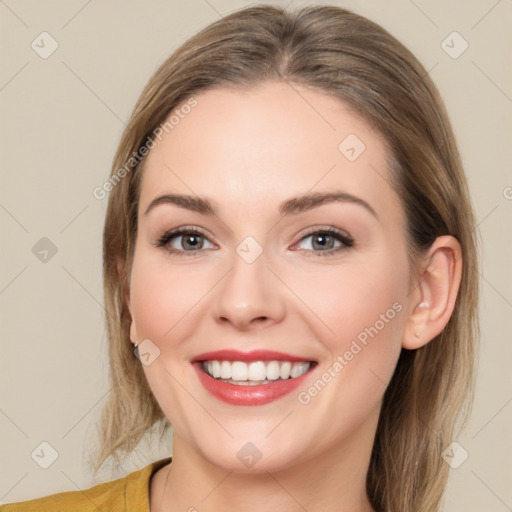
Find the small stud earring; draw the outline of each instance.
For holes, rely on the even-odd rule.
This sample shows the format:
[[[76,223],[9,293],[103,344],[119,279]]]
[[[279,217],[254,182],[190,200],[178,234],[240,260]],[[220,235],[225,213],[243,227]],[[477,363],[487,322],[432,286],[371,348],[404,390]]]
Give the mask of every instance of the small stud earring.
[[[420,338],[420,332],[415,332],[415,336],[418,338]]]

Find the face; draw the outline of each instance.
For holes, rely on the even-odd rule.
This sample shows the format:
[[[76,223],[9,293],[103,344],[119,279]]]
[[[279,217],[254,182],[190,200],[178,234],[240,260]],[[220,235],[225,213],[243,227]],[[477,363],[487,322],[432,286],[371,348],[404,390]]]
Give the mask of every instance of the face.
[[[275,471],[319,457],[370,450],[383,395],[398,360],[408,305],[409,265],[406,248],[405,219],[399,198],[389,184],[390,176],[386,164],[386,146],[381,136],[337,99],[295,85],[267,82],[247,90],[213,89],[195,97],[197,102],[149,152],[141,182],[137,238],[127,299],[132,317],[131,339],[141,344],[146,377],[156,398],[173,427],[177,441],[213,465],[232,471]],[[208,201],[204,205],[176,199],[181,195]]]

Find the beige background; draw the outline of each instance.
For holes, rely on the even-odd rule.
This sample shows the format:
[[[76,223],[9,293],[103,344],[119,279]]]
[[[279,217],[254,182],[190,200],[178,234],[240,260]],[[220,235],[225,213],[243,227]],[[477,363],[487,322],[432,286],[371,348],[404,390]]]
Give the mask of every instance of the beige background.
[[[198,29],[249,2],[234,0],[146,1],[8,1],[0,2],[0,32],[3,63],[0,72],[1,165],[0,218],[2,229],[0,277],[0,297],[2,356],[0,360],[0,503],[28,499],[55,492],[90,487],[92,477],[82,463],[107,386],[101,276],[101,234],[106,202],[95,199],[91,191],[105,181],[124,124],[146,80],[168,54]],[[481,320],[483,336],[476,399],[470,424],[457,441],[469,452],[469,459],[453,471],[444,510],[500,512],[512,509],[512,388],[510,366],[512,359],[512,274],[510,270],[512,203],[512,113],[512,0],[433,1],[419,0],[330,2],[352,9],[380,23],[411,49],[429,71],[447,103],[466,167],[483,245]],[[144,447],[126,463],[126,472],[169,454],[169,441],[162,446]],[[30,46],[42,31],[48,31],[60,46],[51,56],[44,60]],[[30,456],[44,440],[56,450],[59,458],[47,469],[42,469]],[[443,40],[456,30],[470,46],[455,60],[440,47]],[[57,253],[42,263],[31,249],[44,236],[57,247]]]

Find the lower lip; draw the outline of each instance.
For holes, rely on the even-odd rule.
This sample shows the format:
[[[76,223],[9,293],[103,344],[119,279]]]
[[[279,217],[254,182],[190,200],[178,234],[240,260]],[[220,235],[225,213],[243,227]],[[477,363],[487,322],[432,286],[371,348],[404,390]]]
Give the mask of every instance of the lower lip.
[[[257,405],[264,405],[280,398],[288,394],[298,387],[306,378],[311,372],[312,367],[304,374],[296,378],[283,380],[277,380],[271,383],[259,385],[238,385],[226,383],[218,380],[203,371],[201,362],[197,362],[193,364],[197,372],[201,382],[208,392],[217,398],[227,403],[234,405],[252,406]]]

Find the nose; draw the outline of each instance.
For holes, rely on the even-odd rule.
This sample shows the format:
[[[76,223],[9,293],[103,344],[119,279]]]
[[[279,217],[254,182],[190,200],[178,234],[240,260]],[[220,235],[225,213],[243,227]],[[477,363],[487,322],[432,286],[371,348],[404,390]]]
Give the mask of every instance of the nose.
[[[213,299],[215,320],[218,324],[230,325],[240,331],[251,331],[266,327],[281,322],[285,314],[285,299],[283,285],[268,268],[266,259],[263,254],[250,264],[237,254],[234,254],[232,267],[218,286],[216,295]]]

